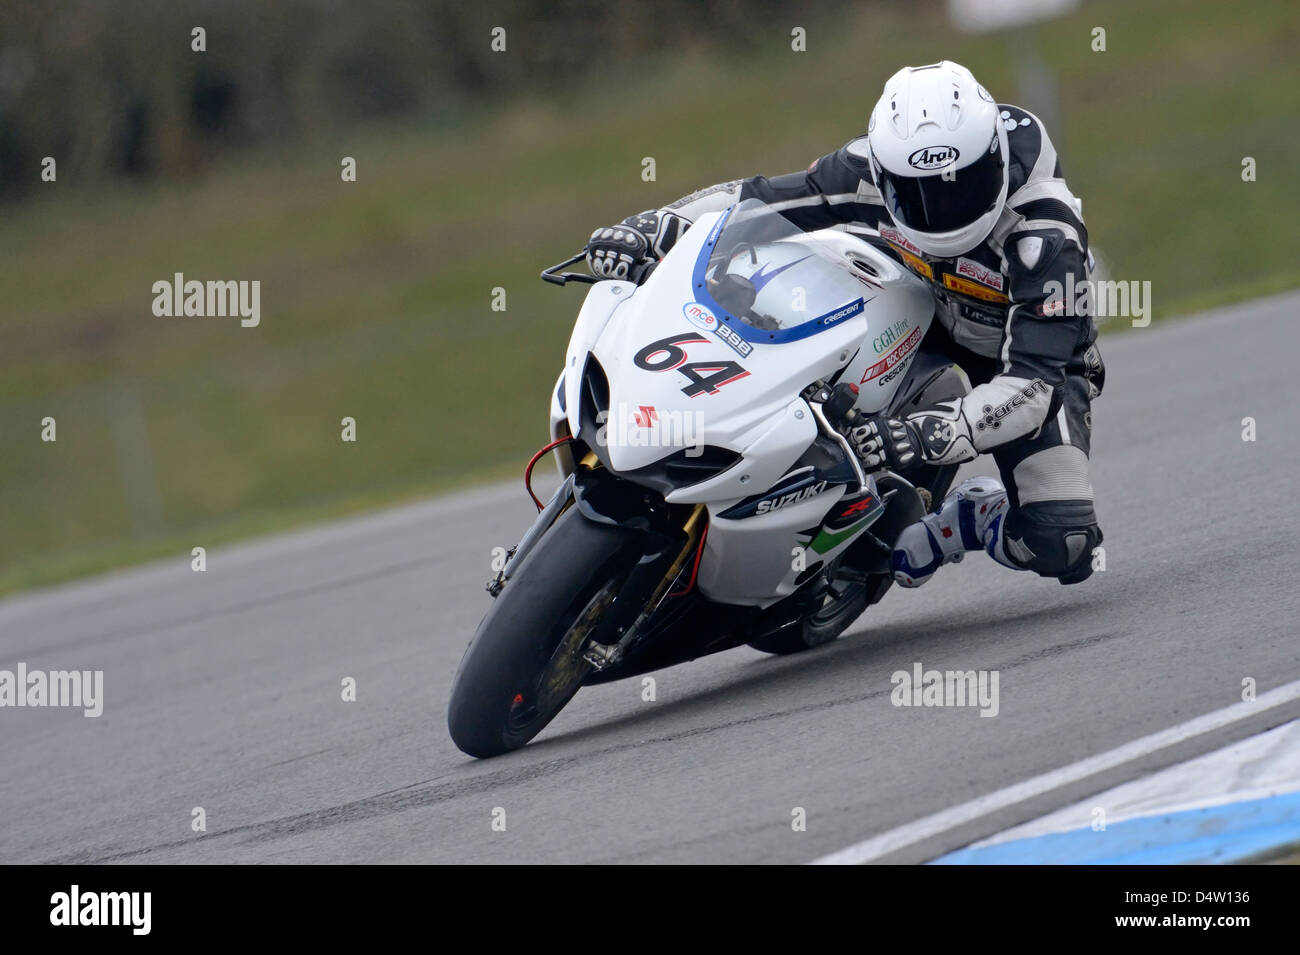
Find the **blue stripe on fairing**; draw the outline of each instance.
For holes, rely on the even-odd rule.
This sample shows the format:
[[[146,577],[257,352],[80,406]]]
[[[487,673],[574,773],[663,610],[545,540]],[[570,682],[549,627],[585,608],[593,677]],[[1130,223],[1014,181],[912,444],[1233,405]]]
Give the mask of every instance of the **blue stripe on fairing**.
[[[842,319],[826,325],[821,320],[841,310],[863,302],[860,298],[857,303],[848,303],[816,319],[791,328],[772,331],[754,328],[731,314],[708,293],[705,274],[710,256],[726,222],[736,207],[732,205],[724,212],[706,240],[700,251],[692,273],[693,290],[696,301],[703,303],[743,339],[755,344],[779,344],[801,340],[841,324]],[[848,318],[862,310],[860,306],[856,311],[843,317]]]
[[[1222,805],[1121,820],[1098,832],[1088,827],[955,851],[934,860],[929,864],[1093,864],[1156,865],[1239,862],[1269,851],[1300,844],[1300,791]]]

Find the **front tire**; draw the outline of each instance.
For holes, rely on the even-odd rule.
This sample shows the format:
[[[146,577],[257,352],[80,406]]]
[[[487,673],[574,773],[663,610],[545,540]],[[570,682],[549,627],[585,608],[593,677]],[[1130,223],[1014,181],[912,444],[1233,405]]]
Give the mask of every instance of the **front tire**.
[[[488,758],[520,748],[537,735],[573,697],[592,668],[581,656],[588,635],[616,598],[630,566],[622,557],[627,552],[628,534],[614,526],[590,522],[573,506],[562,514],[533,549],[528,552],[480,624],[461,661],[452,688],[447,717],[450,734],[457,747],[470,756]]]

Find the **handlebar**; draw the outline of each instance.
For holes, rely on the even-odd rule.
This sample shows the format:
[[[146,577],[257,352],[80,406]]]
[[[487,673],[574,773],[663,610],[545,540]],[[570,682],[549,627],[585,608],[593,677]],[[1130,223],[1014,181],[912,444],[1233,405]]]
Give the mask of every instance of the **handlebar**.
[[[543,280],[558,285],[565,285],[569,280],[587,284],[594,284],[601,280],[596,276],[586,273],[559,271],[584,259],[587,251],[583,249],[567,259],[543,270],[539,275]]]

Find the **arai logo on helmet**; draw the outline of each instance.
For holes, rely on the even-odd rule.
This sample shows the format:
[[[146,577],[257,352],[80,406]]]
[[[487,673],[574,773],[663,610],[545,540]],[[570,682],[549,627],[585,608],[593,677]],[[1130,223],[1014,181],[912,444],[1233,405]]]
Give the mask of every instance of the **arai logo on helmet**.
[[[698,327],[707,331],[714,331],[717,326],[717,320],[708,310],[698,303],[694,302],[683,305],[683,312],[688,321]]]
[[[913,152],[908,158],[909,165],[920,170],[929,171],[941,169],[953,164],[958,160],[959,152],[955,146],[937,146],[935,147],[924,147]]]

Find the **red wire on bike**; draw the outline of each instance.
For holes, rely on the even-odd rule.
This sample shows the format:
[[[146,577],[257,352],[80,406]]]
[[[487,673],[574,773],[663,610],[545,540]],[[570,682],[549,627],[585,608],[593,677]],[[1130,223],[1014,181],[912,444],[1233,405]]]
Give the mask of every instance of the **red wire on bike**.
[[[702,532],[693,563],[691,575],[685,589],[668,594],[669,597],[683,596],[690,593],[695,585],[704,546],[708,531],[708,525],[706,524]]]
[[[539,512],[543,510],[544,505],[534,493],[531,486],[531,477],[533,469],[539,459],[548,452],[565,443],[572,441],[572,436],[565,435],[548,444],[537,452],[528,463],[525,469],[524,476],[525,488],[536,505]]]

